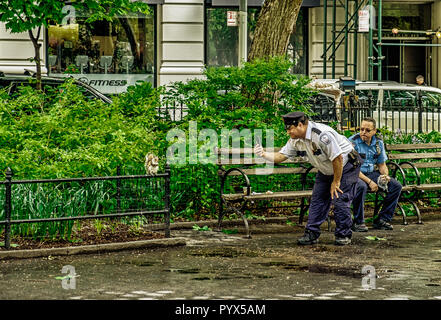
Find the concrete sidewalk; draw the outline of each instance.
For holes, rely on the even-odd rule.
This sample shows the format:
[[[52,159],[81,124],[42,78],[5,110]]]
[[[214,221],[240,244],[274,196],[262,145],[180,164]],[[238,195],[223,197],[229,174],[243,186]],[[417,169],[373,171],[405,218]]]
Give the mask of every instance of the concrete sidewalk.
[[[0,260],[0,299],[70,299],[74,300],[93,299],[105,300],[126,299],[193,299],[197,300],[234,299],[329,300],[394,299],[436,300],[441,299],[441,278],[439,274],[441,259],[441,217],[433,215],[424,217],[424,225],[416,225],[411,218],[408,226],[401,225],[401,220],[396,217],[393,231],[371,230],[367,233],[354,233],[352,245],[342,247],[334,246],[334,233],[326,231],[326,223],[319,244],[312,246],[297,246],[296,239],[303,234],[303,227],[281,224],[251,224],[252,239],[245,239],[241,227],[237,226],[239,233],[229,235],[219,232],[172,228],[172,239],[180,241],[184,240],[186,245],[171,246],[159,248],[136,248],[120,251],[20,259]]]

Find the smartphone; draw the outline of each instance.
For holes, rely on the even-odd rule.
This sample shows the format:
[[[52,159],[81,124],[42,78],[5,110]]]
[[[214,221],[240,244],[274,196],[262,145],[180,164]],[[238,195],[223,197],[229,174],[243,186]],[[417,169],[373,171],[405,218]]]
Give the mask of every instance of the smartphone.
[[[262,143],[260,137],[255,136],[257,137],[255,137],[255,142],[260,145],[262,146]]]

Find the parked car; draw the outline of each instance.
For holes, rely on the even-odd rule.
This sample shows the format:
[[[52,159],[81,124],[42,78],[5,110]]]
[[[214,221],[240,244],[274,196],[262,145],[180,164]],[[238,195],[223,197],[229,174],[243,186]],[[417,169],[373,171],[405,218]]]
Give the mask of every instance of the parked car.
[[[0,72],[0,89],[4,88],[6,87],[9,95],[12,95],[18,92],[18,88],[21,86],[36,86],[35,78],[31,76],[26,75],[6,74]],[[112,100],[94,88],[78,80],[73,79],[74,84],[78,86],[85,97],[89,100],[93,99],[97,99],[109,104],[112,103]],[[54,77],[42,76],[42,83],[43,91],[45,87],[56,88],[65,82],[66,78],[58,78]]]
[[[376,120],[379,127],[385,126],[394,131],[398,130],[410,132],[421,132],[440,131],[441,127],[441,89],[435,87],[425,86],[421,86],[414,84],[386,83],[377,84],[373,83],[365,83],[361,82],[356,85],[356,93],[359,99],[368,99],[370,94],[375,108],[372,115]]]
[[[420,132],[440,131],[441,127],[441,89],[429,86],[421,86],[414,84],[406,84],[389,81],[356,81],[353,99],[356,103],[348,106],[348,93],[346,92],[342,106],[342,119],[348,123],[347,127],[357,127],[364,116],[370,116],[377,120],[377,127],[387,127],[395,132],[397,129],[408,132]],[[340,81],[336,79],[326,79],[324,80],[314,80],[318,83],[323,83],[325,87],[330,85],[340,89]]]

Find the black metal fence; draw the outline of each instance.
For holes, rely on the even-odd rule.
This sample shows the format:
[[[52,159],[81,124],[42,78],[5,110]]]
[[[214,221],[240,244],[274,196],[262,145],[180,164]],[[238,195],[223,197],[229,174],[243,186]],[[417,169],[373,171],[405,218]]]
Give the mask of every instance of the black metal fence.
[[[312,119],[318,122],[328,123],[336,123],[341,129],[355,131],[360,127],[361,122],[364,117],[371,117],[376,120],[378,128],[386,128],[394,132],[409,133],[427,133],[441,130],[441,103],[438,101],[432,102],[425,101],[418,92],[415,99],[404,99],[386,100],[381,104],[371,97],[358,97],[352,94],[348,94],[342,98],[341,107],[337,107],[336,103],[330,98],[322,96],[316,97],[310,100],[309,104],[315,114]]]
[[[341,129],[356,130],[360,127],[361,121],[364,117],[371,117],[376,120],[378,128],[386,128],[394,132],[411,133],[425,133],[441,130],[441,101],[430,102],[417,91],[415,99],[387,99],[381,104],[371,96],[357,96],[352,93],[347,94],[343,97],[339,108],[331,96],[322,94],[317,95],[310,98],[307,103],[311,108],[314,113],[312,119],[318,122],[329,124],[336,123]],[[183,119],[187,113],[187,107],[179,103],[176,102],[172,103],[166,103],[161,107],[157,109],[160,116],[171,121],[178,121]]]
[[[0,226],[4,226],[4,245],[6,249],[10,249],[11,237],[11,227],[26,224],[40,224],[45,232],[44,224],[89,219],[120,218],[129,218],[137,216],[162,216],[165,224],[165,236],[170,238],[170,168],[166,166],[165,172],[154,175],[120,175],[114,176],[59,179],[29,180],[12,180],[13,174],[9,168],[6,172],[6,179],[0,182],[0,187],[4,188],[4,192],[0,192],[0,203],[3,202],[4,211],[0,213]]]
[[[157,110],[160,117],[170,121],[179,121],[181,120],[187,115],[188,109],[184,104],[176,102],[165,102],[164,100],[164,102]]]

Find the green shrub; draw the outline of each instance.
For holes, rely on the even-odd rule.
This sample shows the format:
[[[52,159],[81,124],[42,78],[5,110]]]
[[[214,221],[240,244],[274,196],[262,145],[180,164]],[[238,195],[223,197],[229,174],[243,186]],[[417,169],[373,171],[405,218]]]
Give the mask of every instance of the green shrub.
[[[151,126],[156,120],[156,108],[159,100],[157,91],[145,85],[133,88],[110,105],[97,100],[87,101],[76,86],[69,79],[58,91],[50,93],[38,92],[29,87],[24,87],[18,97],[12,99],[0,93],[0,143],[2,151],[0,155],[0,169],[5,170],[8,166],[13,170],[15,178],[39,178],[72,177],[115,174],[117,165],[143,162],[146,152],[154,151],[155,139]],[[141,98],[143,92],[148,93]]]
[[[310,115],[311,111],[302,103],[312,95],[312,90],[304,88],[310,79],[306,77],[299,77],[288,72],[292,64],[284,58],[274,57],[245,63],[244,67],[225,67],[207,68],[204,73],[204,78],[181,82],[172,83],[164,94],[164,103],[171,105],[185,105],[188,109],[188,114],[174,126],[185,132],[188,140],[190,120],[196,122],[198,130],[207,129],[214,129],[217,133],[218,137],[222,137],[222,129],[235,130],[249,129],[253,134],[255,129],[260,129],[263,134],[262,141],[264,145],[266,141],[265,128],[274,130],[274,146],[283,146],[288,139],[281,116],[292,111],[304,111]],[[219,200],[219,180],[216,166],[201,164],[177,166],[173,172],[173,180],[177,182],[179,186],[175,185],[174,204],[175,214],[188,218],[193,218],[194,214],[203,212],[215,214]],[[221,139],[217,143],[220,147]],[[199,145],[204,143],[199,141]],[[162,149],[166,149],[167,144]]]

